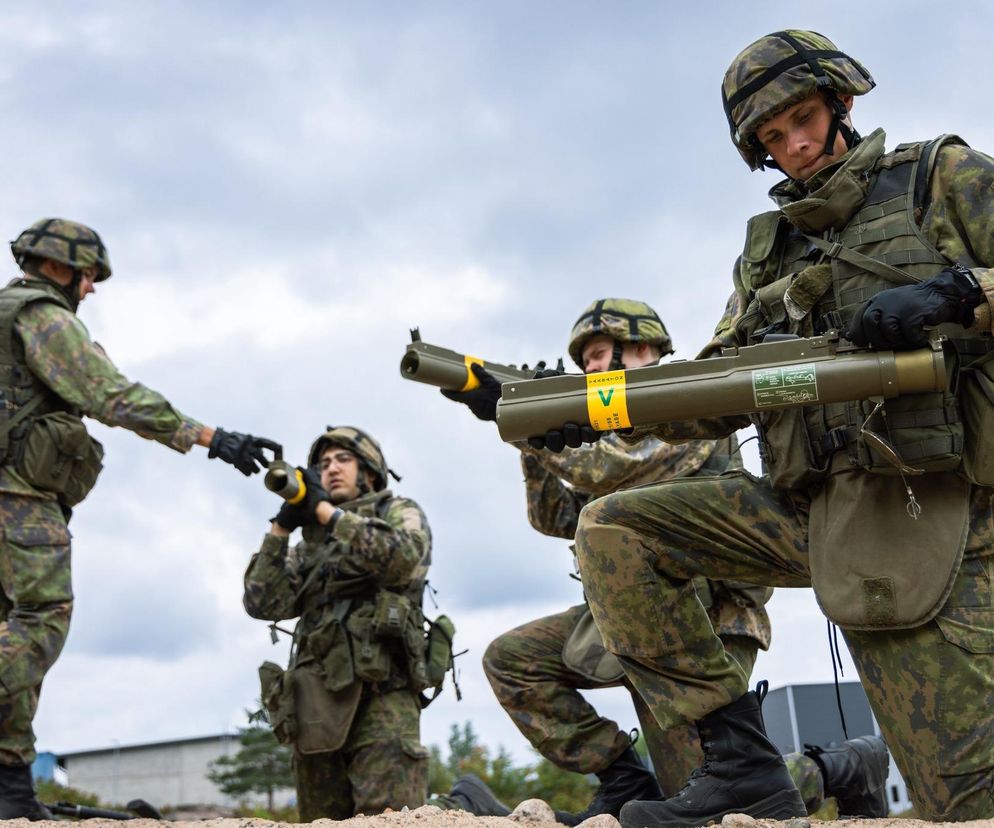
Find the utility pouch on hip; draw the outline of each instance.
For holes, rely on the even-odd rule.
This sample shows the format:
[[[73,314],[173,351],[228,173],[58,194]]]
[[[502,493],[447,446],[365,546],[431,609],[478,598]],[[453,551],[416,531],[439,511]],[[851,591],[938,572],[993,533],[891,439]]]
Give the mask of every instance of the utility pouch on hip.
[[[994,441],[991,437],[994,432],[994,354],[960,373],[960,400],[964,431],[963,471],[967,478],[978,485],[994,486]]]
[[[594,622],[590,609],[586,607],[564,644],[562,654],[563,662],[567,667],[588,680],[602,684],[619,683],[625,674],[617,658],[606,649],[601,635]]]
[[[440,687],[443,683],[446,672],[453,668],[453,643],[455,632],[454,623],[445,615],[440,615],[431,623],[427,638],[426,679],[428,687]]]
[[[425,621],[422,610],[418,607],[412,604],[405,628],[403,640],[406,660],[412,689],[417,692],[424,690],[432,685],[428,676],[428,665],[426,655],[428,644],[425,633]]]
[[[843,628],[857,630],[908,629],[927,623],[939,612],[948,597],[963,555],[969,523],[970,483],[955,472],[938,472],[908,478],[921,512],[917,520],[909,516],[906,488],[899,478],[846,469],[833,474],[811,501],[809,523],[809,559],[812,583],[818,602],[826,616]]]
[[[296,737],[297,729],[294,714],[294,706],[292,688],[287,687],[289,674],[273,662],[266,661],[258,668],[261,690],[261,700],[268,714],[271,727],[278,741],[282,744],[293,744]]]
[[[67,412],[54,412],[40,416],[34,420],[24,440],[17,465],[19,471],[27,482],[39,489],[58,494],[61,502],[69,507],[73,507],[83,500],[92,489],[102,468],[103,448],[99,442],[90,437],[81,419]]]
[[[297,731],[296,750],[302,754],[312,754],[336,751],[344,745],[357,710],[362,692],[362,683],[355,682],[335,692],[329,690],[323,672],[318,664],[314,662],[295,667],[290,671]]]
[[[367,604],[352,612],[345,623],[351,640],[353,665],[356,677],[371,682],[384,682],[390,677],[392,660],[386,641],[377,637],[374,632],[374,623],[375,605]]]
[[[372,627],[375,636],[389,638],[399,638],[403,636],[412,607],[412,602],[404,595],[386,590],[382,590],[376,594]]]

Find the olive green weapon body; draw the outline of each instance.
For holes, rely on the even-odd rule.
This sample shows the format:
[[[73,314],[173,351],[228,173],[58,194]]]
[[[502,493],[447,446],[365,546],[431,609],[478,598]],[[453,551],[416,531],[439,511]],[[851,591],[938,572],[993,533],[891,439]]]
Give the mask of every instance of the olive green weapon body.
[[[411,329],[412,342],[408,345],[400,365],[401,377],[452,391],[469,391],[479,386],[479,382],[469,366],[478,363],[500,382],[505,383],[531,379],[536,372],[484,360],[421,341],[419,329]]]
[[[535,380],[504,382],[497,412],[499,436],[506,442],[520,441],[572,422],[602,431],[680,421],[750,414],[791,407],[894,397],[901,395],[945,390],[948,381],[941,341],[935,341],[923,349],[899,352],[858,349],[832,332],[821,337],[791,338],[738,348],[723,349],[721,356],[700,360],[671,362],[663,365],[585,375],[566,375]]]
[[[303,477],[303,470],[288,463],[282,457],[282,448],[276,452],[274,460],[269,463],[264,478],[264,484],[266,488],[279,496],[292,505],[296,505],[304,501],[307,495],[307,489]],[[315,509],[315,514],[321,522],[327,523],[336,509],[332,504],[323,501],[318,503]]]

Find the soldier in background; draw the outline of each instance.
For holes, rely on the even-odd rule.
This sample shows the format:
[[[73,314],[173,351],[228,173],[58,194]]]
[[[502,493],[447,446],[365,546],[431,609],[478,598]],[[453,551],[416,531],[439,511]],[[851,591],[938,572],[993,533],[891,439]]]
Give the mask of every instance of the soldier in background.
[[[360,429],[345,426],[330,428],[312,444],[304,478],[308,495],[304,503],[283,506],[245,572],[243,605],[252,617],[271,621],[298,618],[289,666],[285,672],[269,661],[260,668],[262,696],[278,739],[294,747],[293,767],[301,821],[336,819],[424,805],[428,787],[428,752],[420,742],[421,691],[427,688],[422,594],[431,560],[431,533],[424,513],[412,499],[395,496],[387,487],[390,472],[378,442]],[[304,527],[304,539],[291,548],[288,539],[294,529]],[[322,520],[317,509],[323,501],[334,506]]]
[[[176,409],[160,394],[123,376],[75,315],[80,302],[112,274],[107,251],[98,234],[84,225],[60,219],[42,219],[21,233],[10,246],[22,274],[0,292],[0,390],[5,404],[0,409],[0,515],[3,531],[0,553],[0,818],[51,819],[49,812],[36,800],[30,766],[35,757],[33,722],[44,676],[55,662],[67,637],[73,601],[70,566],[70,536],[67,526],[73,508],[90,492],[102,467],[103,447],[88,435],[81,416],[89,416],[111,426],[120,426],[185,454],[196,444],[209,448],[208,456],[230,463],[247,476],[267,463],[262,450],[279,447],[269,440],[207,427]]]

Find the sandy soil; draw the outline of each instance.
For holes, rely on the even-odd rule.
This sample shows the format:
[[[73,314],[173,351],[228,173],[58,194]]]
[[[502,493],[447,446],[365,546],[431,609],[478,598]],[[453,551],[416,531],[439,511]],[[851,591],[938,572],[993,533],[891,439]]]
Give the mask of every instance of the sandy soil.
[[[432,806],[425,806],[412,811],[392,812],[370,817],[360,816],[344,821],[318,820],[310,824],[324,828],[430,828],[553,828],[557,825],[548,806],[539,800],[529,800],[520,804],[509,817],[476,817],[462,811],[444,811]],[[222,818],[200,821],[163,822],[147,819],[135,819],[127,823],[129,828],[279,828],[297,824],[272,822],[267,820]],[[951,823],[934,823],[910,819],[866,819],[862,820],[837,820],[830,823],[831,828],[937,828],[941,826],[960,828],[994,828],[994,820]],[[722,819],[721,828],[812,828],[808,819],[795,819],[787,821],[755,820],[745,815],[733,814]],[[619,822],[610,816],[602,815],[581,823],[582,828],[619,828]],[[42,822],[30,823],[25,820],[11,820],[9,824],[37,828],[64,828],[66,822]],[[100,819],[85,820],[86,826],[122,826],[122,822]]]

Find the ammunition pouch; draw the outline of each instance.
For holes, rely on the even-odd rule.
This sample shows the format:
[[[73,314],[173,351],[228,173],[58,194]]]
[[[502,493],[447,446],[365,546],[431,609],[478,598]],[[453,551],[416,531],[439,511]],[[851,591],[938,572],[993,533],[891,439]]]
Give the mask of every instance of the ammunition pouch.
[[[385,682],[391,677],[393,658],[389,641],[380,637],[375,631],[376,607],[372,602],[361,606],[350,613],[347,619],[346,624],[352,648],[352,661],[355,677],[364,681],[375,683]]]
[[[83,500],[92,489],[102,468],[103,446],[89,435],[81,418],[63,410],[41,415],[33,420],[15,459],[17,469],[27,482],[38,489],[56,494],[61,503],[71,508]]]

